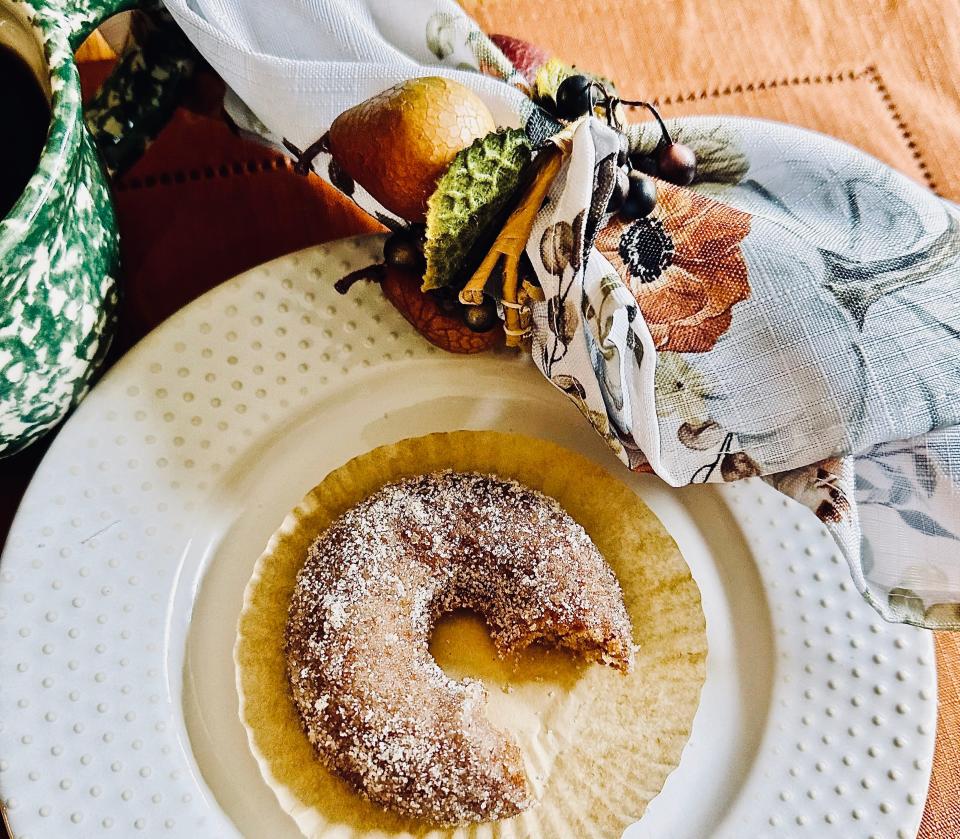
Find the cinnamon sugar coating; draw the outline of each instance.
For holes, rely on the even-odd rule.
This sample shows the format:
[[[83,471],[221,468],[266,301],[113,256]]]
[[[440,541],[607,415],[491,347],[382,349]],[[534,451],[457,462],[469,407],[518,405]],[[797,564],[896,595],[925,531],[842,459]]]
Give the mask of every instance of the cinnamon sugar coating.
[[[487,692],[477,680],[454,681],[443,672],[429,653],[429,639],[438,617],[459,607],[473,610],[484,616],[497,652],[504,657],[536,641],[562,646],[627,672],[633,663],[631,628],[616,578],[584,530],[552,499],[519,483],[484,474],[446,472],[428,474],[389,484],[342,515],[312,545],[297,580],[286,629],[288,676],[304,728],[321,761],[371,801],[405,815],[445,826],[513,817],[532,804],[520,751],[510,736],[492,726],[483,715]]]

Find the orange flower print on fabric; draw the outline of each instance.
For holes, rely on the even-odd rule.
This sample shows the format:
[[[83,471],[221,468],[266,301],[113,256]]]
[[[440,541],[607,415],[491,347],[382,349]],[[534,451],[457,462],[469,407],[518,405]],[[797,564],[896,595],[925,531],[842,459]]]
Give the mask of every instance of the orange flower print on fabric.
[[[615,216],[597,238],[596,247],[611,263],[634,295],[658,350],[689,353],[708,352],[731,324],[733,305],[750,297],[748,271],[739,245],[750,230],[750,215],[689,190],[658,181],[658,197],[656,209],[650,216],[636,221]]]

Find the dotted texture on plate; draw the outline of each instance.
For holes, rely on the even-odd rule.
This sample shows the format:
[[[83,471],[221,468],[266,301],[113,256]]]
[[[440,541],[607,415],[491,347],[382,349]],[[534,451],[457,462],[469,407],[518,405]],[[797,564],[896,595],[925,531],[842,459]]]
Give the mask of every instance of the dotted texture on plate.
[[[216,482],[256,452],[257,439],[347,382],[359,369],[440,354],[420,339],[373,288],[357,288],[346,298],[333,292],[332,281],[361,257],[362,244],[350,240],[297,253],[251,271],[205,295],[165,323],[115,366],[58,435],[25,498],[0,566],[0,788],[16,837],[164,836],[207,837],[238,835],[200,779],[184,733],[179,695],[169,696],[164,645],[166,613],[191,521]],[[731,510],[744,528],[759,564],[775,625],[778,662],[766,731],[747,789],[725,821],[721,836],[910,836],[920,820],[933,742],[936,696],[930,637],[908,627],[883,625],[857,596],[823,529],[799,508],[782,507],[760,483],[748,482],[728,488]]]
[[[827,530],[801,506],[779,495],[756,478],[725,486],[724,492],[758,563],[774,626],[777,664],[767,726],[754,769],[741,798],[752,806],[739,806],[724,823],[723,837],[891,837],[910,839],[916,835],[929,779],[936,720],[935,662],[930,633],[911,627],[886,623],[858,596],[846,566]]]

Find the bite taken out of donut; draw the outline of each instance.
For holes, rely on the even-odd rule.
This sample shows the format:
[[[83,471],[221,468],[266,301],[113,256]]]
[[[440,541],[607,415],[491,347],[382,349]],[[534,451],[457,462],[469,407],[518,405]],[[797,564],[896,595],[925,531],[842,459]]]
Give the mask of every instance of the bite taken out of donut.
[[[322,762],[375,804],[403,815],[442,826],[510,818],[534,803],[517,742],[486,720],[486,690],[477,679],[454,680],[444,673],[430,653],[428,641],[439,617],[462,607],[483,615],[498,653],[506,657],[536,642],[567,648],[577,655],[629,673],[634,655],[630,623],[617,579],[585,531],[554,500],[515,481],[478,473],[441,471],[388,484],[340,516],[310,547],[290,604],[285,647],[292,694],[306,734]]]

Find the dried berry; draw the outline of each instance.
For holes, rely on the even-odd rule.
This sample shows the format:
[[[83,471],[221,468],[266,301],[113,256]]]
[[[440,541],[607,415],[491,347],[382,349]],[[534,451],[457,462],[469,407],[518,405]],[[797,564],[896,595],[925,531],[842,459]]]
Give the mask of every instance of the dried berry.
[[[645,217],[654,209],[657,199],[657,189],[655,181],[650,177],[641,173],[634,171],[629,174],[629,191],[620,211],[622,215],[632,219],[637,219]]]
[[[693,181],[697,170],[697,163],[695,151],[685,144],[672,142],[662,147],[657,155],[657,168],[660,175],[663,179],[680,186],[687,186]]]
[[[578,119],[592,111],[599,99],[599,91],[596,82],[587,76],[577,74],[568,77],[560,83],[556,93],[556,115],[564,120],[571,121]]]
[[[485,296],[483,304],[477,305],[468,305],[464,307],[464,321],[471,331],[484,334],[494,328],[499,322],[495,305],[491,298]]]

